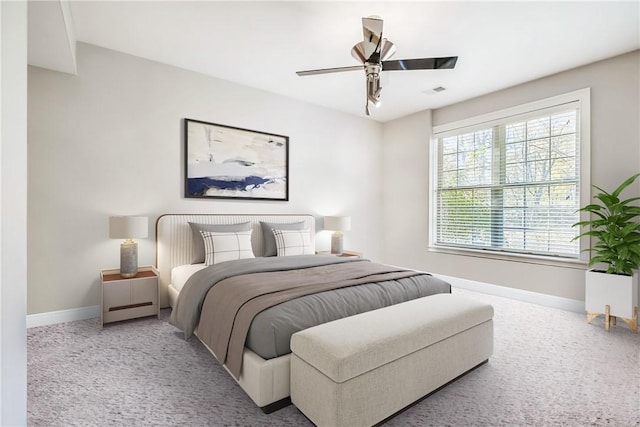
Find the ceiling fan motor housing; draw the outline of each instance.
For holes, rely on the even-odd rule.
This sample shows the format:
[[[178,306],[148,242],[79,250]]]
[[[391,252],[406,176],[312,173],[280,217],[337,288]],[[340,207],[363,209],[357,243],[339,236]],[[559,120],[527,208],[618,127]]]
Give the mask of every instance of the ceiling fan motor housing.
[[[381,88],[380,79],[379,75],[381,70],[381,65],[374,63],[366,63],[365,67],[367,90],[367,100],[373,104],[377,107],[380,105],[381,101],[380,102]]]

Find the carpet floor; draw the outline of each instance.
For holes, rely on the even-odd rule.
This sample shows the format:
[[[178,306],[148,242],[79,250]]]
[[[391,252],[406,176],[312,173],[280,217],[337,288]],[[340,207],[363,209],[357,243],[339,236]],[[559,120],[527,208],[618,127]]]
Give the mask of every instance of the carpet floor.
[[[262,413],[197,339],[184,340],[178,330],[167,323],[169,309],[162,311],[161,320],[153,317],[110,324],[100,329],[99,318],[28,329],[28,425],[33,426],[312,426],[310,422],[292,405],[271,414]],[[457,293],[492,304],[495,309],[494,353],[489,362],[391,419],[385,425],[392,426],[640,426],[640,336],[635,334],[621,321],[607,333],[601,316],[588,325],[584,315],[454,288]]]

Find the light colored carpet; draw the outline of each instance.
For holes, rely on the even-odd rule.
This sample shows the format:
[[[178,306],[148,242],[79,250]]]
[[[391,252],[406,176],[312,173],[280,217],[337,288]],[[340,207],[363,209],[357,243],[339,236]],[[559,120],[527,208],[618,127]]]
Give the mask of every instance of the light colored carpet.
[[[166,322],[170,310],[163,310],[162,319],[148,318],[107,325],[102,331],[96,319],[28,329],[28,424],[32,426],[306,426],[312,425],[293,405],[268,415],[262,413],[195,338],[185,342],[177,330]],[[495,307],[495,350],[490,362],[388,421],[389,426],[640,426],[640,339],[622,321],[609,333],[604,332],[602,316],[589,325],[583,315],[492,296],[454,289],[458,293],[490,303]]]

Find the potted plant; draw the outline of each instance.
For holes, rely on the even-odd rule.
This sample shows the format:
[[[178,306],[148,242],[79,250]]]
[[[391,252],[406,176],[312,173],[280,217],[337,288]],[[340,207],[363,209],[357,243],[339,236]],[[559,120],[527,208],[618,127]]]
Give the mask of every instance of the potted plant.
[[[635,201],[640,200],[640,196],[623,200],[619,199],[621,192],[635,181],[640,176],[639,172],[627,179],[611,193],[593,185],[600,192],[593,196],[599,202],[582,207],[579,211],[591,213],[591,220],[577,222],[574,226],[588,226],[589,230],[578,235],[574,240],[584,236],[596,237],[596,241],[591,249],[592,255],[589,262],[589,268],[597,264],[606,266],[606,270],[593,269],[586,271],[585,292],[585,306],[588,322],[601,313],[605,313],[605,328],[609,329],[610,316],[622,317],[636,334],[637,332],[638,269],[640,265],[640,224],[637,220],[640,216],[640,207],[631,204]]]

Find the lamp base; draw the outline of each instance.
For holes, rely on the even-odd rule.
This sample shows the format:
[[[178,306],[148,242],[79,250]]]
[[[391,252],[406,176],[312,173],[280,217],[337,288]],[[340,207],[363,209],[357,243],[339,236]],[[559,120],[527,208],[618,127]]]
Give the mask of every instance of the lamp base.
[[[334,254],[341,254],[343,251],[343,234],[340,232],[335,232],[332,234],[331,245],[331,253]]]
[[[124,278],[131,278],[136,276],[138,272],[138,262],[137,258],[138,246],[136,242],[129,239],[122,243],[120,247],[120,275]]]

